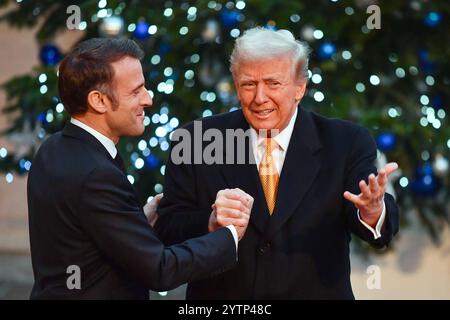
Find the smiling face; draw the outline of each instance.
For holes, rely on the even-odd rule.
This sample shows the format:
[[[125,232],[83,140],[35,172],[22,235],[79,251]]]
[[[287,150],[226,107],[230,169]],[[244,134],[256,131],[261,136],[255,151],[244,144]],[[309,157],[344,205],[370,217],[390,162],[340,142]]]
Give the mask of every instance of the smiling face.
[[[267,130],[274,129],[283,130],[288,124],[305,92],[306,82],[297,80],[293,72],[292,61],[289,56],[280,58],[270,59],[259,61],[240,62],[234,74],[234,82],[244,115],[248,123],[256,130],[267,129]]]
[[[113,107],[111,102],[106,113],[106,121],[112,136],[118,138],[122,136],[137,136],[142,134],[145,128],[144,123],[144,108],[152,106],[152,99],[145,87],[145,82],[141,64],[139,60],[131,57],[126,57],[116,62],[112,63],[114,74],[114,82],[115,94],[117,101],[117,105]]]

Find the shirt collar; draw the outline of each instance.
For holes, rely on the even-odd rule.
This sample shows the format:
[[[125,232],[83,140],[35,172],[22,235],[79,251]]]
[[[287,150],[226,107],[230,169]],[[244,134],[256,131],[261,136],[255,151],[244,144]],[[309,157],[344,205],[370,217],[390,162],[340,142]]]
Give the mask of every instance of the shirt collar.
[[[104,135],[82,122],[76,119],[72,118],[71,117],[70,122],[73,124],[83,129],[95,137],[105,148],[114,160],[117,154],[117,150],[113,141]]]
[[[288,124],[286,128],[279,132],[279,134],[273,137],[273,138],[280,148],[284,151],[286,151],[288,147],[295,123],[297,116],[298,111],[298,107],[297,107]],[[256,142],[257,147],[258,146],[265,142],[265,138],[261,136],[259,136],[256,130],[252,127],[251,128],[251,135],[252,141]]]

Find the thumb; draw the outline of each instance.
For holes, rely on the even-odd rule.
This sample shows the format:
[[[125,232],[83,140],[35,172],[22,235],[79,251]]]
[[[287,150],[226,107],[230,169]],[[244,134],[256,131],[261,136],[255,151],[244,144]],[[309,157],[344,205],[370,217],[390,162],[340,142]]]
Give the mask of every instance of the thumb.
[[[159,193],[161,194],[158,194],[154,197],[156,201],[156,203],[160,204],[159,203],[163,197],[163,193]]]

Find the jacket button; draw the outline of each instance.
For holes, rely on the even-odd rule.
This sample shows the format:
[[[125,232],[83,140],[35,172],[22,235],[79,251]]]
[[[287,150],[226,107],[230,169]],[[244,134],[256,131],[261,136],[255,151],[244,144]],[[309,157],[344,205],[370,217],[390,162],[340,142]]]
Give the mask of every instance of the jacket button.
[[[264,255],[265,253],[265,247],[261,247],[257,249],[259,250],[258,251],[259,255]]]

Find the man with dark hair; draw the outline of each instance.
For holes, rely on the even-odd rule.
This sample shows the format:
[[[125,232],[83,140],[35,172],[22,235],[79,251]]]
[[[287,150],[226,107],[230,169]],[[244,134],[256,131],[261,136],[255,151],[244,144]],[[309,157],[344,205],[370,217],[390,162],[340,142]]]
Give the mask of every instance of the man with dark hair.
[[[31,294],[31,299],[147,299],[149,289],[160,291],[171,289],[183,283],[228,270],[235,265],[237,243],[246,230],[253,199],[240,190],[223,190],[217,194],[216,203],[225,207],[229,202],[242,204],[240,219],[230,219],[227,226],[202,237],[189,240],[181,244],[166,247],[160,242],[145,215],[144,210],[154,221],[157,199],[142,209],[134,190],[127,177],[123,162],[115,147],[121,136],[137,136],[144,132],[144,109],[152,105],[151,97],[146,89],[140,59],[144,54],[134,41],[123,39],[91,39],[82,43],[63,60],[59,69],[59,90],[62,101],[71,118],[62,132],[56,133],[43,144],[35,157],[28,181],[28,198],[30,237],[32,260],[35,282]]]

